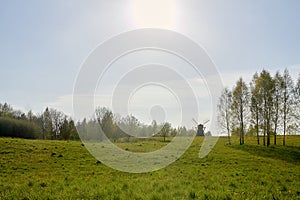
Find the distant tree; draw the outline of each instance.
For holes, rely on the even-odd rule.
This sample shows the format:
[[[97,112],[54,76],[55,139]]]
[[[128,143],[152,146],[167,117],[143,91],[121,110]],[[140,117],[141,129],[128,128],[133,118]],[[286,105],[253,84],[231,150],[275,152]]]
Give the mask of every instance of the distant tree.
[[[300,126],[300,73],[299,73],[297,81],[294,88],[294,104],[293,115],[295,120],[296,126],[299,130]]]
[[[78,138],[78,136],[76,133],[74,122],[71,119],[67,120],[67,116],[58,110],[46,108],[44,112],[40,114],[35,115],[31,110],[26,114],[20,110],[15,110],[7,103],[2,104],[4,105],[0,104],[0,117],[6,120],[1,121],[5,124],[7,132],[11,134],[12,137],[35,138],[44,139],[68,139],[72,135]],[[32,134],[28,133],[31,129]],[[62,132],[66,135],[61,135]],[[21,132],[24,131],[24,133]]]
[[[170,135],[173,137],[175,137],[178,133],[176,128],[171,128]]]
[[[125,122],[125,126],[127,127],[126,130],[126,134],[129,135],[133,136],[137,136],[139,132],[139,129],[140,123],[138,119],[132,115],[128,115],[130,116],[126,116],[124,120]]]
[[[6,117],[0,117],[0,137],[14,137],[30,139],[34,139],[38,138],[38,133],[40,132],[39,127],[34,124],[35,123],[30,123],[29,121],[25,120],[12,118]]]
[[[25,113],[24,113],[20,110],[14,110],[10,112],[11,116],[12,117],[16,119],[20,119],[27,120]]]
[[[247,117],[249,105],[249,93],[248,88],[246,84],[241,77],[237,82],[236,85],[233,90],[232,109],[233,112],[239,124],[240,138],[240,145],[244,144],[245,129],[245,125],[247,121]]]
[[[226,130],[227,135],[228,139],[228,143],[231,144],[230,138],[232,119],[232,92],[227,88],[225,88],[222,93],[222,94],[219,99],[218,110],[218,121],[221,128]]]
[[[300,73],[299,73],[296,85],[295,86],[294,92],[295,94],[295,100],[297,104],[300,104]]]
[[[79,137],[77,133],[76,127],[74,122],[70,117],[69,121],[69,125],[70,137],[71,140],[79,140]]]
[[[25,116],[27,117],[25,117],[28,122],[29,120],[29,122],[34,124],[39,127],[40,132],[38,136],[39,139],[44,139],[43,136],[43,123],[41,115],[43,114],[34,114],[32,111],[32,115],[29,119],[28,114]]]
[[[101,141],[103,139],[103,135],[99,132],[99,124],[96,119],[90,119],[86,121],[86,119],[83,120],[85,120],[82,124],[83,132],[80,132],[84,134],[83,135],[82,139],[84,140],[93,141]]]
[[[286,134],[286,130],[290,120],[291,115],[292,101],[291,94],[292,96],[293,86],[293,81],[287,69],[285,69],[283,75],[283,83],[282,87],[283,99],[283,106],[282,110],[283,118],[283,145],[287,144],[286,143],[286,137],[285,139]]]
[[[99,124],[101,125],[102,121],[104,117],[107,112],[111,112],[108,108],[104,107],[98,107],[100,108],[96,108],[95,112],[96,116],[96,118]]]
[[[13,112],[13,108],[7,103],[2,104],[4,105],[0,104],[0,117],[12,117]]]
[[[35,116],[33,112],[31,111],[33,110],[29,110],[27,113],[27,114],[26,118],[31,122],[34,120]]]
[[[205,136],[212,136],[211,132],[209,131],[205,133]],[[229,142],[230,142],[230,141],[229,140]]]
[[[275,76],[274,77],[274,85],[273,102],[273,108],[274,108],[273,112],[272,119],[274,126],[274,143],[276,146],[277,140],[277,131],[280,121],[280,113],[282,106],[282,98],[283,94],[282,93],[283,83],[283,79],[279,72],[276,72]]]
[[[86,132],[88,137],[87,138],[88,140],[101,141],[104,139],[108,138],[113,140],[114,141],[115,141],[117,137],[116,136],[117,130],[116,132],[114,124],[112,125],[112,129],[109,129],[110,125],[106,119],[105,115],[104,117],[102,126],[103,127],[99,126],[99,122],[96,120],[92,119],[87,122],[87,127]]]
[[[69,124],[69,122],[66,117],[65,118],[61,126],[60,127],[60,138],[64,140],[69,140],[70,138],[70,133],[71,135]]]
[[[53,127],[52,124],[52,120],[51,116],[50,111],[47,107],[42,115],[40,116],[41,118],[42,131],[43,139],[51,139]]]
[[[68,120],[66,116],[65,118],[62,125],[60,127],[60,139],[67,140],[73,139],[74,140],[79,138],[76,135],[76,131],[75,127],[74,122],[70,117]]]
[[[80,139],[83,140],[88,140],[88,127],[86,118],[85,118],[80,122],[81,121],[77,122],[76,127],[76,128],[80,134]],[[99,126],[98,122],[97,125]]]
[[[274,83],[274,82],[270,74],[270,73],[265,70],[263,70],[260,74],[260,75],[257,81],[257,86],[259,89],[259,95],[261,96],[262,100],[261,105],[262,111],[263,123],[262,125],[264,137],[263,138],[263,144],[269,146],[270,144],[271,124],[272,120],[273,104]],[[267,145],[266,142],[266,135],[267,137]]]
[[[259,91],[260,90],[258,82],[258,75],[259,74],[255,73],[252,80],[250,84],[251,96],[251,103],[250,107],[252,122],[254,125],[254,126],[256,133],[257,140],[257,144],[260,144],[259,134],[260,128],[261,115],[262,111],[261,107],[262,103],[262,98]]]
[[[107,108],[103,107],[100,108],[97,108],[95,112],[96,114],[97,120],[100,125],[101,129],[102,129],[103,133],[104,134],[109,138],[113,139],[113,141],[117,141],[116,128],[114,121],[114,116],[112,112]]]
[[[126,137],[128,142],[130,139],[130,137],[134,136],[138,136],[138,134],[141,136],[147,134],[146,126],[140,123],[138,119],[132,115],[128,115],[125,117],[121,117],[117,123],[119,131],[118,136],[119,137]]]
[[[166,140],[165,140],[169,133],[170,133],[171,129],[171,124],[167,122],[166,122],[162,125],[162,129],[160,130],[160,134],[163,138],[164,143]]]
[[[60,137],[60,129],[64,122],[65,117],[66,117],[62,112],[55,109],[50,109],[50,114],[52,125],[52,132],[51,139],[59,139]]]
[[[158,126],[156,120],[153,120],[151,124],[152,130],[151,129],[152,133],[151,134],[152,136],[157,134],[158,130]]]
[[[188,132],[185,126],[181,126],[177,128],[178,135],[181,136],[187,136],[188,134]]]
[[[147,137],[148,131],[147,133],[148,129],[148,126],[144,124],[140,124],[139,129],[139,135],[137,136],[142,137]]]
[[[147,125],[149,124],[144,124],[140,122],[139,121],[141,129],[141,130],[139,135],[143,137],[151,137],[153,134],[152,129],[153,129],[151,124]]]

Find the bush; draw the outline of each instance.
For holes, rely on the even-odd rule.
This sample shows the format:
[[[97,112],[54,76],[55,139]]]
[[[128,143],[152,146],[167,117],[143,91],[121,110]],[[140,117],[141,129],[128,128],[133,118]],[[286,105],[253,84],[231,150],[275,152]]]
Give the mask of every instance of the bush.
[[[20,120],[11,118],[0,117],[0,137],[14,137],[30,139],[34,139],[38,138],[39,133],[41,133],[41,129],[36,125],[35,124],[24,120]]]

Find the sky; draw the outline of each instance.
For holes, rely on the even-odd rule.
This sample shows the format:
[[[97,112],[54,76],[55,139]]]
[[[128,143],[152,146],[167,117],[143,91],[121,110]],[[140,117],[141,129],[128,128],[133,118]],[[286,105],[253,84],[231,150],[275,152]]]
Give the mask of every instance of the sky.
[[[100,44],[118,34],[141,28],[158,28],[172,30],[187,36],[204,48],[216,66],[225,86],[232,88],[236,80],[240,77],[249,82],[254,72],[266,69],[273,74],[288,68],[293,78],[297,78],[300,71],[300,11],[300,1],[294,0],[250,0],[246,1],[234,0],[212,0],[208,1],[192,0],[187,1],[165,0],[149,0],[71,1],[67,0],[63,1],[56,0],[48,1],[12,1],[1,1],[0,12],[0,103],[8,102],[15,108],[24,111],[32,110],[37,113],[42,112],[47,106],[59,109],[69,115],[73,115],[72,102],[72,96],[76,79],[84,62],[95,48]],[[165,95],[159,88],[150,87],[143,91],[139,91],[132,100],[133,104],[132,112],[136,111],[144,121],[149,122],[150,118],[139,113],[137,107],[141,110],[152,108],[157,110],[157,115],[162,112],[156,105],[157,101],[166,102],[177,102],[173,95]],[[201,87],[205,95],[196,99],[204,106],[202,114],[197,120],[205,120],[209,114],[209,93],[200,79],[190,76],[193,72],[186,71],[186,75],[194,88]],[[126,64],[131,63],[137,60],[141,63],[146,62],[144,59],[163,57],[154,53],[141,52],[133,58],[124,59],[115,64],[113,73],[117,73]],[[105,106],[110,102],[103,100],[108,89],[104,91],[98,90],[97,94]],[[154,91],[158,97],[154,103],[147,102],[148,95]],[[163,60],[172,65],[180,63],[166,56]],[[170,110],[177,111],[178,105],[170,103]],[[171,117],[171,121],[175,124],[181,119]],[[108,79],[103,85],[106,86],[113,81]],[[175,116],[171,111],[170,115]]]

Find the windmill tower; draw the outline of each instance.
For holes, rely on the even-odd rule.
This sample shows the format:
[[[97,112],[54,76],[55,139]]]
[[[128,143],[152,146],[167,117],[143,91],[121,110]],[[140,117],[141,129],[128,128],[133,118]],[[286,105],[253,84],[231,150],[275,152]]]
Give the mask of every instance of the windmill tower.
[[[195,122],[193,123],[196,123],[197,127],[197,132],[196,136],[204,136],[204,132],[206,127],[204,125],[210,121],[208,120],[206,120],[206,121],[202,123],[198,123],[195,119],[191,119]]]

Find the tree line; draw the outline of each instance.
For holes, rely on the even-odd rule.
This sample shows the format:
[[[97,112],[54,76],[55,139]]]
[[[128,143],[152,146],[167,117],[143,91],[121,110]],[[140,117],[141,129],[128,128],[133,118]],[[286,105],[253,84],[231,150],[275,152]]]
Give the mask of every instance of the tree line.
[[[278,70],[273,77],[267,70],[263,70],[259,73],[255,73],[250,83],[248,85],[241,77],[236,83],[232,90],[225,88],[220,96],[218,106],[218,120],[220,127],[227,135],[228,139],[228,143],[230,143],[230,136],[234,135],[239,136],[241,145],[245,143],[245,135],[257,136],[257,144],[260,144],[262,139],[263,145],[269,146],[271,143],[271,135],[274,139],[273,143],[277,145],[277,135],[283,135],[282,145],[286,145],[286,134],[298,133],[300,127],[299,123],[300,109],[300,72],[297,80],[294,82],[286,68],[282,75]]]
[[[134,116],[130,115],[123,117],[117,114],[113,114],[112,111],[104,107],[100,107],[95,110],[95,117],[90,119],[85,118],[75,124],[74,120],[66,115],[62,112],[52,108],[46,108],[41,114],[35,114],[31,111],[25,113],[19,110],[15,110],[8,103],[0,104],[0,137],[16,137],[32,139],[68,140],[79,140],[79,139],[87,140],[95,138],[102,140],[104,135],[100,134],[99,127],[101,128],[106,136],[114,142],[121,139],[127,141],[128,141],[133,137],[147,137],[158,136],[163,138],[163,141],[166,141],[166,137],[170,136],[181,135],[190,135],[194,134],[195,130],[188,130],[185,126],[181,127],[173,128],[170,122],[158,124],[154,119],[151,124],[145,124],[141,122]],[[77,132],[77,129],[80,133],[80,139]]]
[[[97,137],[98,141],[99,139],[103,139],[103,134],[99,134],[99,129],[99,125],[105,136],[115,142],[116,141],[121,140],[130,141],[131,138],[140,137],[150,137],[154,136],[158,137],[162,137],[164,142],[166,141],[166,137],[170,136],[172,137],[177,135],[184,136],[195,134],[195,130],[188,130],[185,126],[174,128],[169,122],[157,123],[154,119],[150,124],[146,124],[139,121],[136,117],[132,115],[128,115],[123,117],[118,114],[114,114],[109,108],[104,107],[96,108],[95,115],[96,117],[88,120],[84,119],[83,121],[77,123],[77,129],[81,134],[82,139],[86,140]],[[94,134],[98,133],[95,137],[90,134]]]
[[[11,106],[7,103],[1,104],[0,102],[0,136],[9,137],[16,137],[32,139],[65,139],[63,140],[75,139],[73,140],[79,139],[78,135],[76,131],[75,124],[73,120],[62,112],[55,109],[46,108],[45,111],[40,114],[35,114],[30,110],[29,112],[25,113],[19,110],[16,110]]]

